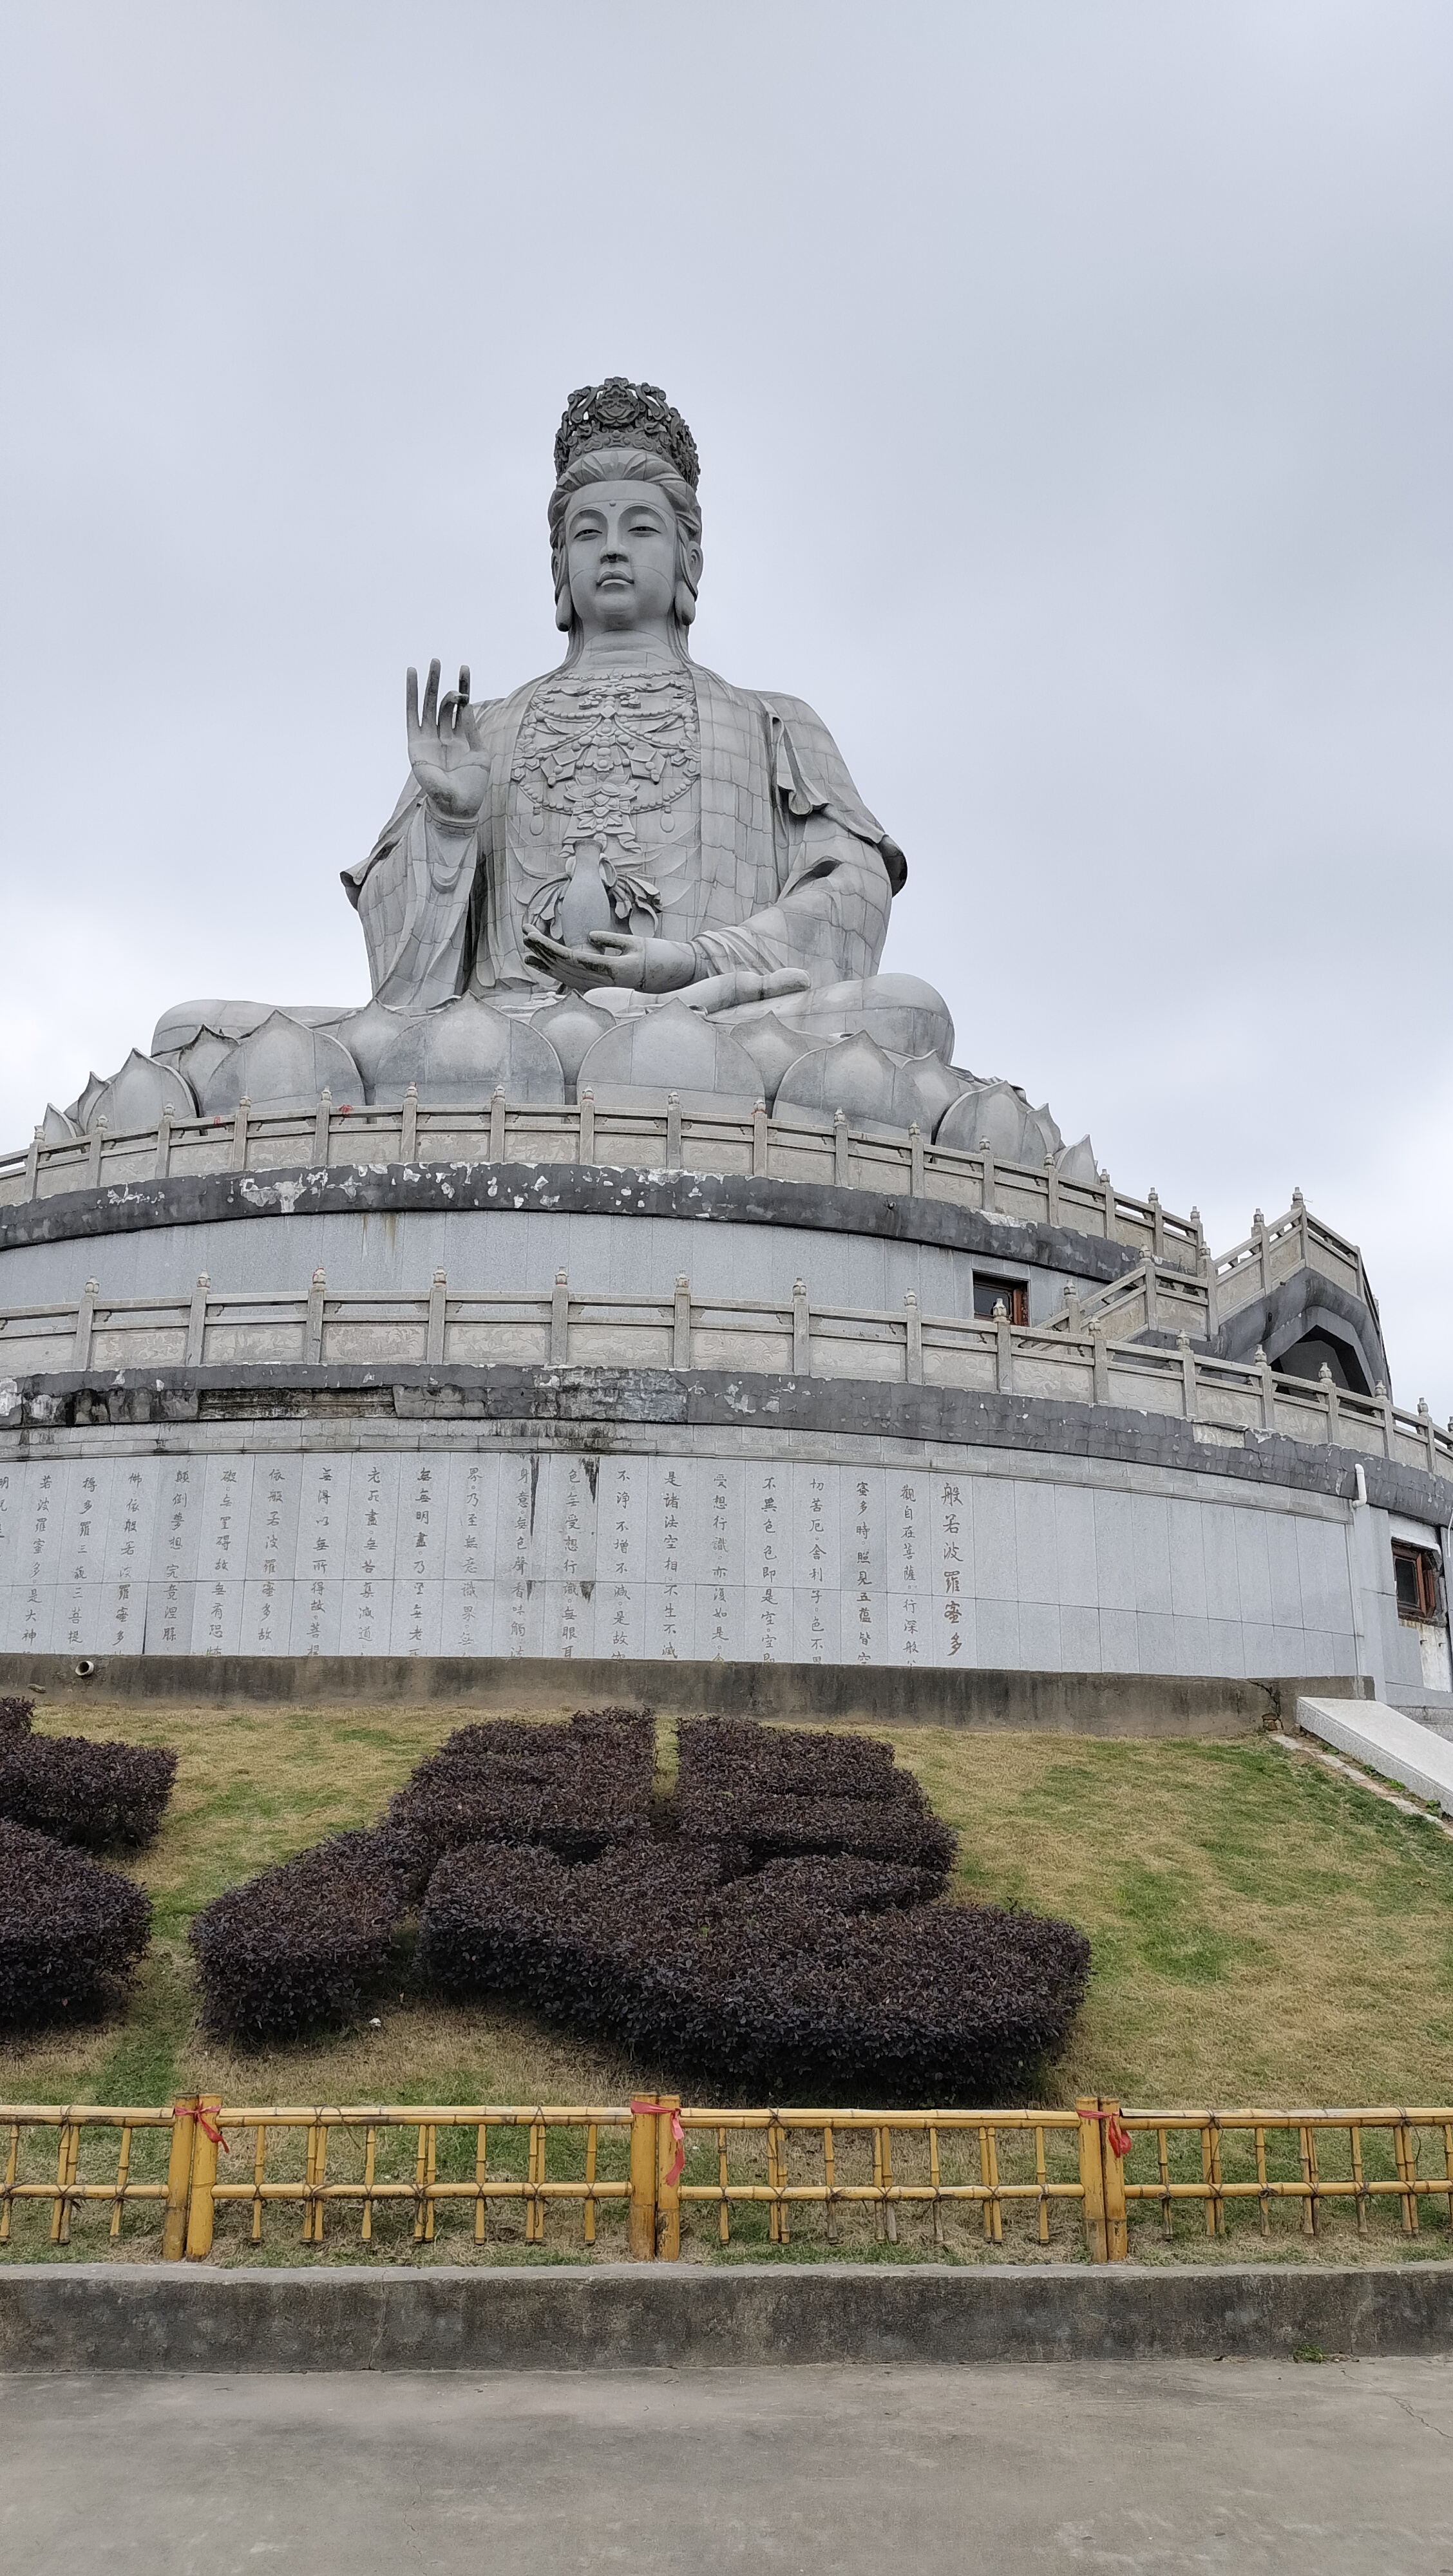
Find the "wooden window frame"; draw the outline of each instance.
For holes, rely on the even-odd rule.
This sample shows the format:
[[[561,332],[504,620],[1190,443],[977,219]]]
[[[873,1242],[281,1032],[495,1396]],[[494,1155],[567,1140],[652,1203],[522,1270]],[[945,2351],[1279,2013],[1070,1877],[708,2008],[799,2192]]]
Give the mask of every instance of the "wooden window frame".
[[[1412,1569],[1417,1607],[1405,1607],[1400,1592],[1397,1597],[1398,1616],[1408,1624],[1422,1624],[1442,1618],[1439,1594],[1439,1571],[1436,1553],[1432,1549],[1416,1547],[1412,1542],[1394,1540],[1392,1550],[1396,1591],[1399,1568],[1406,1565]]]
[[[981,1273],[976,1270],[973,1275],[975,1319],[979,1321],[992,1320],[992,1305],[1000,1299],[1005,1303],[1011,1325],[1028,1326],[1028,1284],[1026,1280],[1017,1280],[988,1273]],[[990,1310],[988,1315],[980,1314],[978,1301],[980,1293],[990,1291]]]

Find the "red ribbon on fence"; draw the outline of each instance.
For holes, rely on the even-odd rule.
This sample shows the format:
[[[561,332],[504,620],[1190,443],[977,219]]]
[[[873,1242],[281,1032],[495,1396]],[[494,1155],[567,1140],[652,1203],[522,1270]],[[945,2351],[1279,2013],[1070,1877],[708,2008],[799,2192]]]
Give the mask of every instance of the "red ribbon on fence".
[[[676,2150],[673,2161],[661,2178],[664,2186],[671,2186],[678,2182],[685,2166],[684,2133],[679,2108],[669,2111],[672,2136]],[[649,2115],[665,2116],[666,2106],[650,2098],[633,2098],[629,2106],[633,2117]]]
[[[1099,2112],[1098,2118],[1106,2127],[1107,2144],[1114,2155],[1122,2159],[1130,2150],[1133,2142],[1130,2134],[1119,2120],[1114,2111]]]
[[[230,2153],[230,2148],[219,2127],[214,2122],[210,2113],[199,2105],[193,2106],[179,2104],[174,2107],[172,2118],[195,2118],[207,2139],[224,2153]]]

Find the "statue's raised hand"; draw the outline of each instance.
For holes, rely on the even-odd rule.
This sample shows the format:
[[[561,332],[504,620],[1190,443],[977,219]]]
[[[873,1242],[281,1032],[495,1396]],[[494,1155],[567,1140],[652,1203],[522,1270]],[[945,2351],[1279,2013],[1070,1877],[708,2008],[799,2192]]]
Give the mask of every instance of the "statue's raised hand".
[[[436,657],[429,665],[421,714],[419,709],[417,669],[410,666],[406,675],[406,714],[409,755],[412,771],[434,811],[443,819],[457,824],[472,823],[482,806],[488,782],[488,765],[479,748],[476,727],[469,708],[469,666],[461,667],[457,689],[439,697],[440,663]]]

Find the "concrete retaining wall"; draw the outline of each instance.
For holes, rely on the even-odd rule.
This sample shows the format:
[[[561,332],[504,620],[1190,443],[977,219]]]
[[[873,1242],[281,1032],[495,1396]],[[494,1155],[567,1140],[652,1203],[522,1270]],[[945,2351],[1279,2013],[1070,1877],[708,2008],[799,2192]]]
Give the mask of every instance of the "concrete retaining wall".
[[[612,2369],[782,2363],[979,2362],[1285,2356],[1306,2345],[1331,2353],[1410,2355],[1453,2351],[1453,2266],[1442,2262],[1369,2269],[1029,2267],[997,2270],[841,2265],[703,2270],[656,2266],[527,2271],[444,2268],[419,2273],[344,2267],[316,2273],[200,2272],[177,2266],[13,2266],[0,2271],[0,2369],[166,2371]]]
[[[1254,1733],[1295,1705],[1285,1692],[1309,1691],[1313,1685],[1182,1676],[854,1666],[592,1658],[300,1656],[294,1657],[0,1654],[0,1692],[39,1691],[75,1710],[86,1703],[238,1704],[263,1703],[414,1705],[438,1700],[462,1707],[510,1710],[629,1704],[658,1711],[826,1723],[920,1724],[1120,1737],[1226,1738]],[[1317,1680],[1321,1696],[1353,1695],[1363,1687],[1353,1680]]]

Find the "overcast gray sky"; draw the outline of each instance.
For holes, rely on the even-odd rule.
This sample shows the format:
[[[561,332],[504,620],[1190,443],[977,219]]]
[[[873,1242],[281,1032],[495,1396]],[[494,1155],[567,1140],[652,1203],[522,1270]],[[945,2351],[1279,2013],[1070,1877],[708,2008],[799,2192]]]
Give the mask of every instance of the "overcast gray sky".
[[[664,383],[702,448],[707,565],[694,649],[732,678],[811,699],[911,864],[886,962],[931,976],[954,1008],[960,1062],[1021,1081],[1130,1188],[1201,1209],[1220,1248],[1303,1186],[1315,1211],[1364,1244],[1402,1399],[1453,1410],[1450,929],[1453,792],[1453,8],[1391,0],[958,0],[958,5],[483,5],[70,3],[5,14],[3,76],[3,885],[0,1140],[14,1143],[188,994],[361,1001],[366,963],[337,870],[366,849],[404,777],[403,667],[437,652],[492,695],[557,659],[544,521],[554,425],[572,387],[618,370]]]

